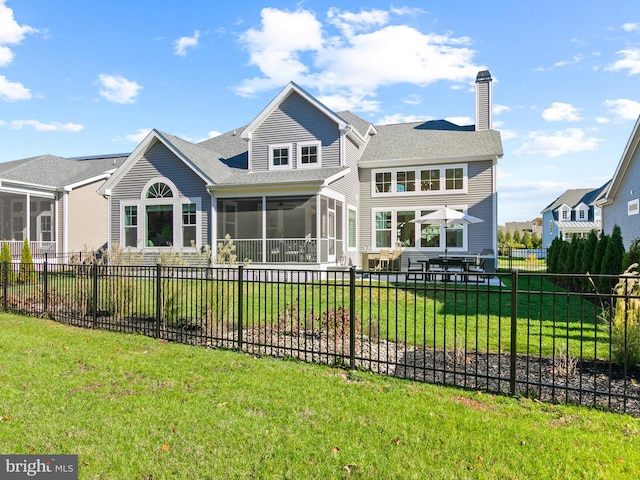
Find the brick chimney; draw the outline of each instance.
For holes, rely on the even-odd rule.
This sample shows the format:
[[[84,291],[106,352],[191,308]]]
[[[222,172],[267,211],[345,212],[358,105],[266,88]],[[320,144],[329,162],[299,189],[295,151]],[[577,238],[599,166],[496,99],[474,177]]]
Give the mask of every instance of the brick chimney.
[[[487,70],[478,72],[476,79],[476,123],[475,127],[476,131],[492,129],[492,80],[490,72]]]

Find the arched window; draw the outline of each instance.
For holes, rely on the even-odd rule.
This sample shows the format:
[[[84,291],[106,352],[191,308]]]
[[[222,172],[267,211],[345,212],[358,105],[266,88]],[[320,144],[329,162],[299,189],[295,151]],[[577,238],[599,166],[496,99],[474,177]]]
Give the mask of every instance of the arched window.
[[[173,193],[171,187],[165,183],[161,182],[156,182],[149,187],[147,191],[146,198],[150,199],[155,198],[173,198]]]

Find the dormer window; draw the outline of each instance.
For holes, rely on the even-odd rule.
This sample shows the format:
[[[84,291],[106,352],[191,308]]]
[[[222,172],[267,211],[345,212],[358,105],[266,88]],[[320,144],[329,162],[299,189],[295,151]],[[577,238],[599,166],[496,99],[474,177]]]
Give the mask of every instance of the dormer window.
[[[281,144],[277,145],[269,145],[269,160],[271,168],[277,169],[286,168],[291,168],[291,144]]]
[[[562,210],[561,213],[561,219],[564,220],[568,220],[568,213],[570,213],[566,210]]]
[[[579,210],[578,212],[578,216],[579,220],[580,220],[584,221],[586,218],[586,211],[584,210]]]
[[[320,142],[310,142],[306,143],[299,143],[298,146],[297,156],[298,160],[298,168],[317,167],[321,166],[321,146]]]

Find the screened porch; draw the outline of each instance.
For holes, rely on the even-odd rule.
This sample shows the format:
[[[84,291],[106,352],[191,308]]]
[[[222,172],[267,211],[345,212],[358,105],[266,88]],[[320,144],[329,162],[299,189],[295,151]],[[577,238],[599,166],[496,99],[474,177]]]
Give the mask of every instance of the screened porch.
[[[230,236],[236,248],[236,253],[238,261],[249,260],[253,263],[286,263],[317,264],[337,262],[344,255],[344,203],[335,199],[322,195],[289,197],[279,196],[267,196],[252,198],[218,199],[217,244],[223,242],[226,235]]]

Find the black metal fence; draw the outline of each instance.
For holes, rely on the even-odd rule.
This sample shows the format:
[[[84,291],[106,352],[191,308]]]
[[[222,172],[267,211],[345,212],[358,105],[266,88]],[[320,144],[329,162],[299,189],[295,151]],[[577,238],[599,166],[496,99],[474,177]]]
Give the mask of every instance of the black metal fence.
[[[498,268],[502,270],[517,270],[523,272],[536,272],[543,273],[547,271],[547,265],[546,260],[547,252],[547,248],[515,248],[507,246],[501,246],[499,249],[498,264]]]
[[[607,295],[596,294],[593,287],[599,281],[585,277],[511,272],[471,276],[462,272],[447,278],[447,282],[428,282],[399,273],[361,271],[356,269],[334,271],[233,268],[106,266],[91,264],[36,264],[33,271],[21,272],[16,264],[2,264],[0,307],[9,312],[46,317],[75,326],[141,334],[194,345],[236,349],[257,354],[291,357],[305,361],[369,370],[379,374],[491,392],[532,397],[543,401],[581,404],[640,416],[640,337],[637,277],[623,277],[624,288]]]

